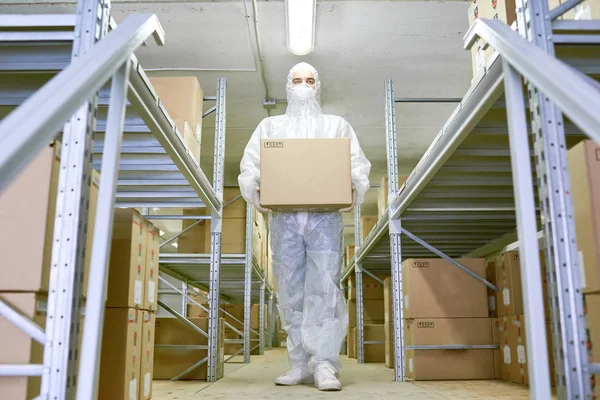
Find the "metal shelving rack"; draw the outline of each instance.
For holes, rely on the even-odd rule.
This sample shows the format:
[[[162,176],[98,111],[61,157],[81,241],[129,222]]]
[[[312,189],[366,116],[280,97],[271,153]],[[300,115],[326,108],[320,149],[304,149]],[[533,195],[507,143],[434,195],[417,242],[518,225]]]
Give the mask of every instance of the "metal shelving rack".
[[[273,303],[275,299],[275,294],[265,275],[252,251],[252,239],[253,209],[252,205],[247,205],[246,218],[246,254],[223,254],[221,260],[220,276],[221,294],[222,299],[233,304],[244,303],[244,321],[239,321],[225,310],[221,308],[221,312],[226,314],[235,321],[243,325],[243,333],[228,322],[224,324],[244,338],[240,340],[234,339],[226,339],[224,343],[239,344],[244,344],[242,349],[229,357],[228,361],[243,352],[245,364],[250,362],[250,352],[259,346],[259,355],[264,353],[265,343],[269,349],[272,341],[273,327]],[[170,254],[166,253],[159,256],[160,270],[165,273],[190,285],[205,289],[209,286],[210,280],[209,270],[202,268],[210,263],[210,257],[206,254]],[[251,303],[259,304],[259,331],[251,330],[250,317]],[[198,306],[204,307],[187,295],[184,298],[184,310],[188,300]],[[265,317],[268,322],[267,339],[264,331]],[[264,305],[268,303],[268,313],[264,315]],[[258,339],[251,339],[251,332],[258,335]],[[172,287],[183,296],[184,291]],[[258,341],[258,345],[252,346],[252,341]],[[265,298],[267,291],[270,298]]]
[[[404,184],[398,188],[395,113],[396,100],[392,81],[386,81],[386,129],[390,207],[361,244],[360,209],[355,213],[356,254],[344,270],[343,281],[354,271],[357,283],[357,357],[363,363],[364,339],[362,333],[361,274],[392,273],[394,304],[395,360],[395,377],[398,382],[406,380],[403,327],[402,261],[409,258],[442,257],[464,270],[462,266],[450,258],[487,255],[518,239],[520,243],[524,292],[531,397],[537,399],[551,398],[543,314],[538,313],[543,307],[537,228],[542,225],[546,239],[546,251],[552,308],[555,365],[560,399],[591,399],[589,379],[591,373],[598,373],[600,366],[588,364],[581,291],[566,160],[566,149],[586,135],[600,143],[600,119],[596,113],[600,106],[599,84],[586,76],[600,74],[600,59],[598,53],[600,21],[564,21],[555,18],[578,4],[578,0],[567,1],[555,10],[549,11],[544,1],[528,0],[518,6],[520,33],[525,40],[500,21],[478,21],[465,37],[466,49],[480,36],[497,51],[491,63],[477,78]],[[522,76],[528,80],[532,126],[527,126]],[[475,277],[490,288],[495,289],[488,281]],[[563,123],[562,113],[570,118]],[[544,38],[543,43],[531,38]],[[539,194],[534,194],[534,183]]]
[[[45,331],[1,300],[0,313],[45,347],[43,365],[0,365],[0,376],[42,376],[41,398],[97,398],[99,360],[111,233],[114,207],[208,207],[211,211],[211,254],[207,256],[209,265],[209,332],[199,332],[208,338],[208,376],[209,381],[216,381],[219,303],[221,218],[224,168],[226,79],[220,78],[215,99],[216,125],[213,185],[182,142],[175,126],[160,101],[133,52],[152,37],[161,45],[165,36],[155,15],[131,15],[117,27],[110,17],[110,2],[106,0],[80,0],[75,15],[0,15],[0,79],[10,79],[0,90],[0,191],[62,130],[62,150],[46,326]],[[81,283],[87,227],[82,223],[86,218],[91,168],[101,169],[98,206],[92,252],[82,345],[78,346]],[[108,81],[111,89],[103,89]],[[95,145],[92,135],[97,132]],[[77,373],[79,350],[81,355]]]

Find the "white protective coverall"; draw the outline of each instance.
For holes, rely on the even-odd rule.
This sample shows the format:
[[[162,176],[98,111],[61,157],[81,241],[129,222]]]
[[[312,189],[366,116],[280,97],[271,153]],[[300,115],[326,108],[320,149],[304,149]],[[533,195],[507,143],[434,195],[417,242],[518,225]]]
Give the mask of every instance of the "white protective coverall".
[[[289,361],[292,368],[307,367],[312,374],[323,363],[329,363],[339,374],[341,370],[339,355],[348,327],[348,313],[340,283],[343,255],[343,221],[341,212],[272,212],[270,218],[270,239],[282,327],[288,334],[287,345]],[[351,163],[354,192],[354,206],[360,206],[369,187],[370,163],[363,154],[355,133],[349,123],[341,117],[323,114],[320,105],[320,92],[321,84],[316,69],[305,63],[299,63],[289,72],[286,89],[288,104],[285,115],[270,117],[261,121],[248,143],[241,161],[241,173],[238,180],[243,197],[250,203],[256,202],[256,191],[260,184],[260,139],[307,138],[351,138]],[[311,68],[315,79],[314,89],[305,84],[294,87],[292,82],[294,74],[300,68]]]

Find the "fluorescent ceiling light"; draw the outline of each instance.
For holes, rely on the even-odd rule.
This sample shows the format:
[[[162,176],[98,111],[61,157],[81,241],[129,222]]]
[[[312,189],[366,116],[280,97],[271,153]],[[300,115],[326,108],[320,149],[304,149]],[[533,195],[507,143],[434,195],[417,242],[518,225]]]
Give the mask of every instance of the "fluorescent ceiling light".
[[[287,43],[288,51],[296,55],[300,56],[309,54],[314,50],[315,34],[316,4],[316,0],[285,0],[286,15],[287,37]]]

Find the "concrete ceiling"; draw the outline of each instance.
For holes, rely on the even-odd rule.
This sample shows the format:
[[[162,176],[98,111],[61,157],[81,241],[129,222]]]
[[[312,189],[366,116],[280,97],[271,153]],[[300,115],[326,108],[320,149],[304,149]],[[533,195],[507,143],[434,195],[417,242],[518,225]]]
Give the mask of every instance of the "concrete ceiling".
[[[371,183],[377,185],[386,171],[386,161],[384,79],[393,79],[397,97],[461,97],[469,87],[471,75],[470,54],[462,49],[462,39],[468,27],[467,13],[468,1],[318,1],[315,52],[305,57],[298,57],[286,52],[284,1],[258,1],[259,34],[267,85],[270,97],[285,100],[285,81],[289,68],[299,61],[309,62],[319,70],[323,86],[322,99],[324,112],[343,116],[352,124],[372,165]],[[240,159],[247,141],[260,120],[269,115],[262,106],[265,90],[256,62],[256,41],[247,16],[244,1],[150,0],[112,1],[114,18],[119,22],[132,13],[156,13],[166,32],[166,45],[162,47],[150,46],[140,49],[136,54],[150,75],[197,75],[207,95],[214,95],[217,78],[223,76],[228,79],[227,107],[226,184],[236,184]],[[447,104],[397,104],[396,115],[400,175],[408,175],[455,107]],[[73,1],[39,1],[34,5],[26,5],[32,1],[12,0],[13,6],[0,8],[0,12],[67,12],[73,10]],[[214,118],[204,120],[202,164],[208,176],[212,177],[213,136]],[[376,187],[368,195],[364,211],[370,214],[376,213]],[[286,105],[281,103],[271,115],[283,113]],[[252,15],[252,1],[247,0],[247,15]]]

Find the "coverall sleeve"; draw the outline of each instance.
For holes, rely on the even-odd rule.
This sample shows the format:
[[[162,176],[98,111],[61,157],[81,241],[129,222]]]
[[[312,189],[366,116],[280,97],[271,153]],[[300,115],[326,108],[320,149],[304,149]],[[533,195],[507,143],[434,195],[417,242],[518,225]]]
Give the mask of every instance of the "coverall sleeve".
[[[370,187],[369,175],[371,168],[371,164],[364,154],[361,148],[354,130],[348,122],[344,120],[342,127],[341,137],[346,137],[351,139],[351,166],[352,182],[355,187],[357,198],[357,205],[363,204],[365,194]]]
[[[260,184],[260,142],[267,128],[267,120],[265,119],[258,124],[258,126],[252,135],[245,149],[240,165],[240,174],[238,178],[238,181],[241,193],[244,199],[250,204],[254,203],[253,193]]]

